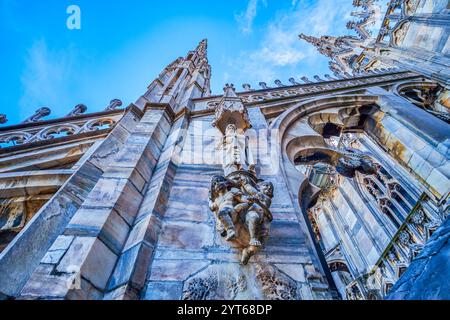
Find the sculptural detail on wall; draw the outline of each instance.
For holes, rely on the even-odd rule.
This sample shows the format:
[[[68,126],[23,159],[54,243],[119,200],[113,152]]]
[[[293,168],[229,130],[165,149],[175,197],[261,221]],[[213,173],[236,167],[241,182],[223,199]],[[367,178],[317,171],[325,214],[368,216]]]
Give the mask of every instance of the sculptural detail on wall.
[[[364,175],[372,175],[377,174],[378,168],[376,164],[370,156],[359,150],[351,148],[340,149],[333,147],[329,147],[327,148],[323,148],[319,150],[313,150],[310,152],[307,150],[296,158],[295,163],[297,165],[311,165],[319,163],[323,163],[331,166],[336,169],[336,172],[345,177],[350,178],[354,178],[357,171]]]
[[[212,177],[210,196],[210,208],[215,214],[217,221],[217,229],[226,240],[237,243],[243,250],[241,262],[246,265],[252,256],[256,254],[268,237],[270,225],[273,219],[270,209],[273,196],[274,188],[272,183],[257,178],[256,165],[253,159],[249,145],[249,140],[245,133],[247,129],[251,128],[247,110],[241,100],[236,94],[234,86],[227,84],[224,89],[224,95],[220,103],[216,107],[215,118],[212,125],[219,129],[223,135],[220,147],[223,149],[223,168],[224,174]]]
[[[210,195],[210,208],[215,214],[217,221],[217,229],[225,239],[236,243],[243,248],[243,252],[241,262],[245,265],[249,262],[250,258],[257,253],[268,238],[270,225],[273,219],[270,209],[273,196],[273,184],[263,180],[258,180],[252,173],[245,171],[236,171],[228,177],[220,176],[213,176]]]
[[[343,176],[350,178],[355,177],[357,171],[365,175],[372,175],[377,173],[377,167],[374,161],[368,156],[362,152],[356,149],[348,148],[340,152],[341,156],[337,161],[335,165],[337,172]]]
[[[225,176],[237,171],[248,169],[248,171],[255,175],[256,175],[256,164],[253,159],[249,146],[249,139],[243,134],[239,133],[236,124],[229,124],[227,127],[220,146],[223,152],[223,165]]]

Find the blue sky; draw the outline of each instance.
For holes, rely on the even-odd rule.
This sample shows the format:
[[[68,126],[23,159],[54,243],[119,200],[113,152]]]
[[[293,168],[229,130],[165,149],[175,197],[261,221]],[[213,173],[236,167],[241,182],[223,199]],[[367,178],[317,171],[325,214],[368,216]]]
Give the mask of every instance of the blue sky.
[[[21,0],[0,0],[0,36],[2,43],[0,66],[0,112],[8,115],[9,125],[19,122],[34,112],[38,107],[49,106],[52,110],[52,117],[63,117],[78,103],[86,104],[91,112],[103,110],[111,99],[120,98],[126,105],[135,101],[165,66],[179,56],[183,56],[204,38],[208,38],[209,44],[208,54],[213,73],[212,84],[213,93],[221,93],[222,85],[230,81],[240,88],[242,84],[248,82],[255,88],[261,80],[271,84],[277,78],[288,84],[288,78],[328,74],[328,59],[320,56],[312,46],[298,40],[298,34],[303,33],[319,36],[324,34],[341,35],[349,33],[345,26],[353,9],[351,0],[170,0],[163,1],[149,0],[41,0],[37,1]],[[78,5],[81,10],[81,30],[69,30],[66,26],[67,15],[66,10],[69,5]]]

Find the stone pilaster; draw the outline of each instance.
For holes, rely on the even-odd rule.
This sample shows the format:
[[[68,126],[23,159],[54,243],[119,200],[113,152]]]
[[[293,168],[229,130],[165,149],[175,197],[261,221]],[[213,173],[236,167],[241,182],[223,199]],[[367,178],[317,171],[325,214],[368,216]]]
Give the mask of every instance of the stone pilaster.
[[[105,299],[113,300],[134,299],[139,299],[144,288],[148,277],[147,273],[153,261],[154,250],[159,238],[161,231],[161,219],[164,217],[174,178],[179,162],[179,157],[185,141],[186,131],[188,123],[188,116],[186,111],[177,117],[170,132],[168,132],[168,137],[161,151],[161,155],[155,168],[153,176],[145,193],[144,198],[125,244],[122,250],[117,264],[108,285],[107,292]]]

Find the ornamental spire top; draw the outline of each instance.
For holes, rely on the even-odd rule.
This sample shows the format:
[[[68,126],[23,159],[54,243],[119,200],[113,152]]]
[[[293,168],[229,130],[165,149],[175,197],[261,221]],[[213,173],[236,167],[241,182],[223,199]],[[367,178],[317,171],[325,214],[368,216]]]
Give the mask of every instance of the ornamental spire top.
[[[6,115],[2,114],[0,114],[0,124],[3,124],[7,122],[7,118]]]
[[[200,54],[198,55],[206,56],[207,52],[208,41],[207,39],[203,39],[199,44],[196,49],[195,51],[198,53]]]
[[[302,33],[299,35],[300,39],[304,40],[309,43],[313,44],[314,46],[319,47],[320,45],[320,39],[312,36],[308,36]]]

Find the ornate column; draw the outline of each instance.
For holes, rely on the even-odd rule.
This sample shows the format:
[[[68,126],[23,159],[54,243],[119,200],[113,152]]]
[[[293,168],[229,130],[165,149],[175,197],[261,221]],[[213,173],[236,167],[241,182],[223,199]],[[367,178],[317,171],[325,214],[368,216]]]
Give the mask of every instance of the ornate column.
[[[217,229],[226,240],[238,245],[242,250],[242,256],[241,263],[245,265],[249,262],[250,258],[258,252],[269,237],[270,225],[273,219],[270,209],[273,196],[273,184],[257,178],[256,165],[249,147],[249,139],[245,132],[251,127],[247,111],[241,100],[236,94],[234,86],[227,84],[224,89],[224,95],[216,109],[213,124],[223,135],[220,147],[223,153],[223,166],[224,176],[213,176],[210,195],[210,209],[215,213],[217,221]]]

